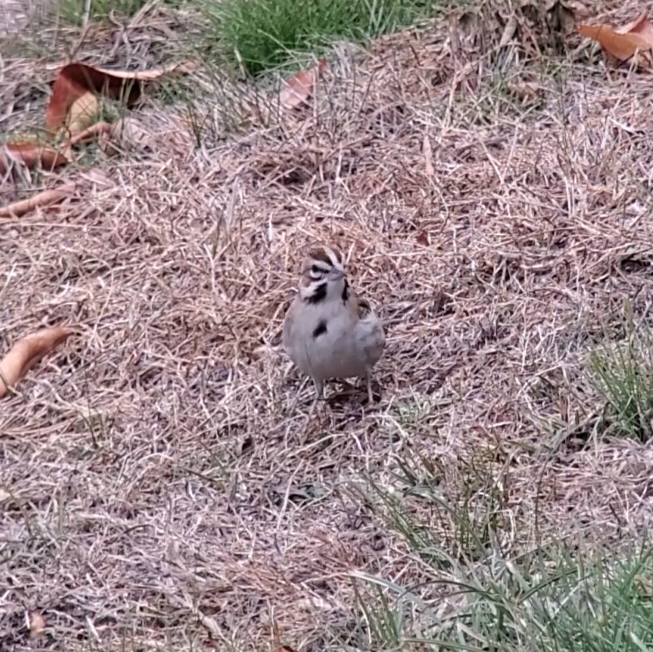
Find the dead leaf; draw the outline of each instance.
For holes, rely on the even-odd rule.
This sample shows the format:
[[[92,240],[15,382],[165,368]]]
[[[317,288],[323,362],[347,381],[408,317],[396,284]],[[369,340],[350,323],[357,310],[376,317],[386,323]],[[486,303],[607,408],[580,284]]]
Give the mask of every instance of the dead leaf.
[[[559,0],[558,4],[559,4],[570,13],[575,20],[579,18],[587,18],[591,16],[592,12],[589,6],[580,0]]]
[[[326,59],[323,58],[318,61],[317,65],[310,69],[306,70],[300,70],[287,80],[283,82],[279,98],[280,105],[287,109],[294,109],[307,102],[313,94],[315,86],[321,75],[328,65]]]
[[[31,368],[45,355],[64,342],[74,332],[70,329],[62,327],[53,327],[40,330],[19,340],[0,362],[0,398],[6,395],[10,387],[13,388],[24,375]]]
[[[68,141],[68,146],[69,148],[78,144],[92,141],[102,136],[111,132],[112,124],[102,121],[90,126],[74,136]]]
[[[650,46],[653,46],[653,26],[649,20],[646,12],[643,12],[633,21],[622,27],[614,30],[617,34],[625,34],[630,33],[637,34],[642,37],[648,42]]]
[[[45,621],[42,615],[37,612],[30,612],[28,615],[30,635],[30,639],[34,639],[40,636],[43,631],[46,627]]]
[[[0,217],[20,217],[31,212],[37,208],[42,207],[58,202],[71,194],[76,188],[76,183],[70,183],[62,185],[58,188],[44,191],[28,199],[15,202],[7,206],[0,208]]]
[[[116,186],[106,169],[98,167],[96,168],[87,168],[83,170],[80,170],[80,177],[90,182],[94,185],[107,188]]]
[[[174,71],[188,72],[195,67],[195,63],[177,64],[161,68],[143,71],[131,71],[111,70],[95,67],[79,62],[63,65],[55,79],[46,112],[46,127],[52,134],[65,125],[70,108],[79,98],[88,93],[122,101],[128,106],[133,106],[142,99],[145,84]]]
[[[130,79],[141,81],[152,81],[172,72],[177,72],[186,74],[196,69],[199,65],[201,61],[189,61],[187,62],[170,64],[166,66],[159,68],[141,71],[125,71],[102,68],[94,68],[98,71],[117,78]]]
[[[506,24],[499,43],[499,47],[501,48],[507,45],[513,38],[517,30],[518,24],[517,18],[515,15],[511,15]]]
[[[433,179],[435,175],[433,164],[433,156],[430,141],[428,134],[424,134],[423,149],[425,161],[425,169],[427,177]]]
[[[220,628],[217,622],[214,618],[207,616],[198,610],[197,615],[200,622],[208,631],[211,636],[216,638],[220,638],[221,634]]]
[[[480,30],[480,20],[478,14],[472,10],[464,13],[459,17],[457,26],[459,34],[463,36],[463,40],[469,40],[476,37]]]
[[[507,88],[519,99],[523,102],[533,102],[539,100],[542,90],[540,86],[535,82],[521,81],[516,81],[507,83]]]
[[[605,52],[619,61],[623,62],[632,58],[638,51],[643,53],[651,50],[653,46],[642,34],[630,32],[626,33],[618,32],[608,25],[595,25],[581,24],[577,26],[577,31],[582,35],[597,41]]]
[[[253,349],[250,354],[251,359],[256,360],[265,360],[263,359],[273,360],[276,354],[275,348],[267,344],[263,344]]]
[[[569,36],[574,30],[577,18],[582,15],[587,16],[589,13],[582,14],[581,6],[574,7],[568,2],[557,0],[551,3],[547,10],[547,21],[553,32],[558,32],[565,37]]]
[[[423,246],[429,246],[430,244],[430,239],[427,232],[424,231],[420,231],[417,236],[416,239],[417,243]]]
[[[69,112],[67,122],[67,129],[68,133],[71,138],[85,131],[96,120],[99,110],[99,104],[97,96],[91,92],[87,92],[76,99],[71,106]]]
[[[4,175],[17,164],[23,165],[29,169],[33,169],[39,166],[43,169],[50,171],[69,162],[66,156],[55,149],[42,143],[25,141],[9,143],[0,148],[0,175]]]
[[[103,147],[106,153],[111,155],[123,151],[136,150],[143,151],[153,148],[152,134],[146,128],[140,120],[130,116],[125,116],[112,125],[108,135],[108,141],[104,143]]]

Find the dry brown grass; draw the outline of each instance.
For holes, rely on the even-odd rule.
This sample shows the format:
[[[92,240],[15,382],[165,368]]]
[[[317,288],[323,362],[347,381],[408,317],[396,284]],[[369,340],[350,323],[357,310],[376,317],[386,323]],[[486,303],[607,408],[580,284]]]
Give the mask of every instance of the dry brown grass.
[[[410,459],[417,452],[444,465],[442,492],[463,482],[467,461],[484,452],[505,475],[505,521],[512,546],[534,543],[537,500],[539,536],[565,536],[579,529],[610,537],[643,523],[651,509],[653,454],[649,446],[597,437],[602,403],[586,378],[585,355],[607,326],[619,324],[622,296],[630,296],[639,318],[649,317],[652,283],[650,84],[646,75],[606,70],[586,53],[529,63],[519,47],[480,50],[464,40],[458,57],[452,56],[444,23],[425,33],[411,32],[383,39],[357,60],[346,47],[335,47],[332,69],[312,108],[297,116],[254,118],[240,132],[225,134],[223,116],[240,114],[206,70],[192,81],[204,99],[194,101],[190,126],[187,105],[163,108],[155,99],[137,113],[156,135],[155,153],[94,161],[105,182],[77,168],[63,171],[55,181],[84,179],[77,198],[54,210],[0,223],[0,349],[44,324],[77,324],[84,333],[27,375],[16,396],[0,404],[0,649],[139,650],[230,649],[267,649],[274,630],[300,651],[325,649],[326,642],[353,629],[350,571],[361,570],[392,579],[418,576],[418,566],[379,516],[355,500],[349,488],[369,473],[385,486],[398,458]],[[281,323],[303,251],[315,241],[335,242],[350,254],[355,285],[372,300],[387,324],[388,349],[375,374],[383,393],[378,405],[367,406],[356,396],[333,401],[319,419],[306,421],[313,389],[289,368],[279,347]],[[25,610],[42,612],[51,630],[32,643],[24,627]],[[3,83],[26,84],[27,61],[11,61]],[[424,138],[432,145],[432,176],[425,165]],[[28,190],[0,189],[3,202]]]

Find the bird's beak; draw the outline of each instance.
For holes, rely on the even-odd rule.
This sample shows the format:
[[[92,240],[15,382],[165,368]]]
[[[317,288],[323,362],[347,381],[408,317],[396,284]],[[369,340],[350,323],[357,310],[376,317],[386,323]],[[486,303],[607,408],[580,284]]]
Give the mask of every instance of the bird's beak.
[[[337,281],[343,278],[346,274],[347,273],[343,270],[334,268],[328,273],[328,280],[333,281]]]

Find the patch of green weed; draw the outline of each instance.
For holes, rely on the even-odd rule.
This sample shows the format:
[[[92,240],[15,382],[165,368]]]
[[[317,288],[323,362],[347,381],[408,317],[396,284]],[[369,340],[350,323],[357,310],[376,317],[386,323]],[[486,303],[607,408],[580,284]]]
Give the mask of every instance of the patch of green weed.
[[[292,53],[320,49],[333,40],[344,38],[363,41],[414,23],[418,19],[432,15],[446,0],[226,0],[219,2],[204,0],[204,11],[210,25],[211,37],[223,53],[251,75],[286,63]]]
[[[403,571],[390,577],[357,571],[352,573],[358,615],[355,629],[359,650],[418,652],[428,650],[451,650],[507,652],[570,652],[575,649],[596,652],[638,652],[653,649],[653,549],[645,534],[641,543],[616,551],[583,540],[542,542],[523,550],[501,544],[508,527],[506,522],[507,502],[502,488],[509,478],[510,459],[502,462],[491,451],[461,463],[445,465],[415,455],[399,461],[399,470],[384,487],[375,481],[365,499],[406,544],[413,558],[419,558],[419,574],[411,579]]]
[[[592,352],[589,357],[589,366],[595,384],[606,400],[613,420],[613,429],[616,433],[633,437],[643,442],[650,440],[653,436],[653,333],[646,324],[635,325],[631,305],[626,299],[625,306],[625,336],[621,341],[615,342],[608,341]]]
[[[596,652],[639,652],[652,649],[653,633],[650,623],[653,616],[653,548],[635,549],[618,555],[589,549],[584,551],[560,545],[539,549],[520,558],[476,566],[463,566],[447,577],[434,572],[432,580],[419,586],[404,586],[355,572],[361,631],[367,631],[365,649],[414,651],[433,650],[454,650],[508,652],[570,652],[575,649]]]
[[[393,474],[393,491],[388,491],[370,479],[373,492],[372,500],[381,500],[385,517],[393,529],[402,535],[413,551],[432,564],[447,568],[463,559],[474,561],[482,560],[493,554],[494,547],[501,544],[498,533],[506,527],[504,516],[505,500],[505,467],[500,464],[495,453],[490,450],[479,450],[467,459],[460,458],[454,467],[436,458],[428,458],[415,452],[397,459],[397,467]],[[408,502],[413,506],[407,510]]]
[[[119,18],[126,18],[134,16],[137,12],[147,4],[148,0],[87,0],[60,0],[59,7],[59,14],[64,21],[73,25],[81,25],[87,12],[88,12],[88,19],[92,22],[102,21],[109,17],[112,13]],[[181,1],[173,0],[164,0],[164,4],[168,4],[174,6],[178,6]]]

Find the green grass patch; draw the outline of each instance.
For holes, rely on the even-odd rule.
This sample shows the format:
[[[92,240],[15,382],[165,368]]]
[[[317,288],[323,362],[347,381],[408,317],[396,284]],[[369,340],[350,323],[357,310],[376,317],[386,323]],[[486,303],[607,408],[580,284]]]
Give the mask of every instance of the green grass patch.
[[[148,3],[148,0],[90,0],[87,4],[86,0],[60,0],[59,7],[59,15],[66,22],[72,25],[82,25],[86,12],[90,22],[98,22],[107,19],[112,13],[118,18],[128,18],[133,16]],[[181,5],[181,0],[163,0],[163,4],[171,5],[175,7]]]
[[[225,0],[221,1],[203,0],[203,8],[209,24],[210,37],[222,54],[251,74],[278,67],[292,59],[292,53],[319,50],[335,39],[344,39],[363,41],[414,23],[419,19],[431,15],[448,0]]]
[[[624,324],[625,336],[622,340],[616,342],[608,340],[589,355],[589,367],[596,386],[606,400],[609,414],[612,418],[612,431],[618,434],[632,437],[644,443],[653,437],[653,333],[645,324],[635,325],[630,303],[626,299]]]
[[[448,568],[462,560],[476,561],[485,558],[499,542],[496,534],[506,527],[504,515],[506,498],[504,475],[498,451],[485,450],[476,452],[468,458],[460,458],[455,469],[437,459],[430,459],[415,453],[413,459],[399,459],[393,479],[396,491],[389,493],[371,481],[376,496],[381,499],[385,515],[392,529],[401,533],[411,546],[427,563],[440,568]],[[413,518],[405,507],[408,500],[424,515],[421,519]]]
[[[540,549],[511,560],[498,558],[481,565],[462,566],[447,576],[434,572],[432,581],[416,586],[402,586],[359,573],[356,578],[360,625],[359,643],[366,650],[452,650],[508,652],[640,652],[653,649],[653,549],[649,546],[621,554],[612,554],[587,548],[559,545]]]
[[[347,644],[361,650],[414,652],[463,650],[470,652],[640,652],[653,649],[653,548],[646,536],[622,550],[611,550],[594,541],[574,540],[516,546],[509,543],[515,536],[506,516],[508,510],[504,493],[510,462],[492,451],[447,466],[413,455],[399,462],[399,470],[381,486],[377,481],[357,491],[404,541],[413,558],[419,558],[419,575],[411,583],[402,571],[396,580],[355,571],[353,575],[358,617]]]

